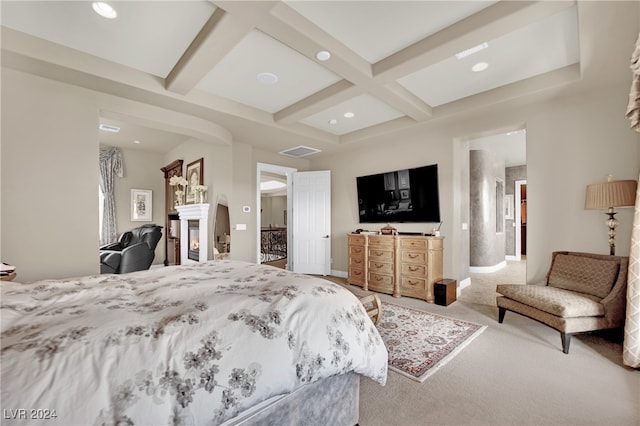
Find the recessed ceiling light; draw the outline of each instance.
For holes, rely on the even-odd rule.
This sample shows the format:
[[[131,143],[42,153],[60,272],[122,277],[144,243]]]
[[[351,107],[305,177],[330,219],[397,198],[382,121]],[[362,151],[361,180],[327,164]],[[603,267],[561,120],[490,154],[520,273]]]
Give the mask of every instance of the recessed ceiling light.
[[[113,19],[117,17],[117,13],[115,9],[110,5],[104,2],[93,2],[92,5],[94,11],[101,16],[109,19]]]
[[[134,140],[133,143],[136,144],[141,144],[141,141],[139,140]]]
[[[347,118],[352,118],[356,115],[352,112],[346,112],[345,114],[344,112],[344,117]]]
[[[330,119],[328,122],[328,124],[333,125],[337,124],[338,122],[338,120],[336,119]]]
[[[488,48],[488,43],[485,42],[481,44],[470,48],[460,52],[455,55],[457,59],[461,59],[471,55],[487,48]]]
[[[104,124],[100,124],[99,127],[100,130],[117,133],[120,131],[120,127]]]
[[[473,65],[472,70],[472,71],[476,72],[480,72],[485,70],[489,67],[488,63],[484,62],[480,62]]]
[[[316,54],[316,58],[320,61],[327,61],[331,56],[330,52],[323,50],[322,51],[318,51]]]
[[[274,84],[278,82],[278,76],[272,73],[266,72],[264,72],[257,75],[257,77],[258,81],[266,85],[270,85]]]

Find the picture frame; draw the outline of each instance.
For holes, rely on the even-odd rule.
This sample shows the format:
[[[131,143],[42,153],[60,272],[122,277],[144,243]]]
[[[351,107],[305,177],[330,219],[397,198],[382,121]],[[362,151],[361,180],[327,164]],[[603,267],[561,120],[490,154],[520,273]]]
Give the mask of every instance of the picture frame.
[[[504,216],[506,220],[513,220],[514,218],[514,196],[511,194],[507,194],[509,195],[504,195]]]
[[[131,221],[152,221],[152,190],[136,189],[131,189]]]
[[[186,168],[186,172],[185,177],[188,183],[186,193],[186,203],[195,203],[196,198],[195,193],[192,189],[194,185],[203,185],[204,182],[203,177],[203,157],[188,164]]]
[[[404,189],[400,191],[400,195],[401,199],[408,199],[409,197],[409,191],[408,189]]]

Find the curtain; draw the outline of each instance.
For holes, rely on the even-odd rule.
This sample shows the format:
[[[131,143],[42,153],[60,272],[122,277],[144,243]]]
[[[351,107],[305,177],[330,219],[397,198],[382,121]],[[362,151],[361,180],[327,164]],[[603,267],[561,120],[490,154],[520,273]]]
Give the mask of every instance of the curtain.
[[[640,34],[639,34],[634,51],[632,54],[630,67],[632,71],[632,80],[628,106],[626,112],[626,116],[631,122],[631,128],[640,133]]]
[[[120,149],[113,147],[101,147],[99,156],[100,174],[100,186],[104,195],[103,216],[101,239],[100,244],[108,244],[116,241],[116,228],[115,205],[114,189],[116,176],[123,177],[122,155]]]
[[[637,189],[636,199],[631,240],[628,275],[626,315],[623,349],[623,364],[635,368],[640,368],[640,188]],[[628,107],[626,116],[631,120],[631,128],[640,133],[640,33],[631,59],[631,67],[633,74]]]

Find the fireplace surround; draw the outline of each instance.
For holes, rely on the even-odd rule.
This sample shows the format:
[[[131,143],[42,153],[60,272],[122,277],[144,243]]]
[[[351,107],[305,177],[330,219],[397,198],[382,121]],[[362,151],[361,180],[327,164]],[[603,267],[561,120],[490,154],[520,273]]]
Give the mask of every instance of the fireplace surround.
[[[177,206],[180,222],[180,239],[180,254],[181,264],[186,264],[200,262],[204,262],[208,260],[208,216],[209,204],[189,204],[187,205]]]

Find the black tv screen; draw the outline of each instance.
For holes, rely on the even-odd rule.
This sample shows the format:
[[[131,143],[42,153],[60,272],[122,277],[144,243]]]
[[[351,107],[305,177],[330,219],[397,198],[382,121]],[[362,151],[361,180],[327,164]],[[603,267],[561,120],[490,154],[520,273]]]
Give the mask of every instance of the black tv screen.
[[[359,219],[360,223],[420,222],[440,223],[438,171],[437,164],[365,176],[357,177],[357,188]]]

